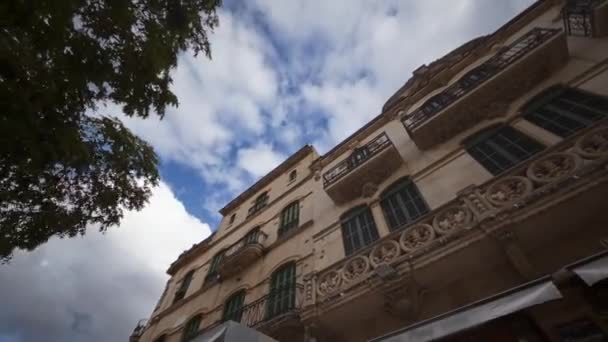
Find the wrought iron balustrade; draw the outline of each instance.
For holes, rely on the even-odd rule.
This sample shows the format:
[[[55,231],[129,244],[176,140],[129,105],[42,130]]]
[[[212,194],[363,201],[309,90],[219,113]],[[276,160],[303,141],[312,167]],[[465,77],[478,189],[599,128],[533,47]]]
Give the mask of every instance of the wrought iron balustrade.
[[[292,286],[275,290],[249,304],[248,304],[233,312],[228,316],[223,317],[216,325],[225,321],[232,320],[240,323],[249,327],[257,327],[265,323],[274,319],[290,313],[297,313],[301,307],[304,288],[302,284],[296,284]]]
[[[562,15],[565,29],[568,35],[581,36],[595,36],[594,27],[594,10],[596,6],[600,4],[604,0],[568,0],[562,10]]]
[[[411,113],[406,115],[402,118],[402,122],[408,130],[413,130],[420,126],[459,99],[463,97],[492,77],[512,64],[561,31],[557,29],[534,28],[511,44],[500,51],[481,65],[470,71],[443,91],[429,99],[419,108]]]
[[[136,340],[140,338],[138,337],[141,337],[146,328],[147,324],[147,319],[140,319],[142,320],[138,321],[137,325],[134,329],[132,333],[130,339],[132,340]]]
[[[267,236],[266,234],[258,229],[257,229],[250,232],[234,244],[227,248],[223,254],[223,261],[237,254],[241,250],[246,247],[255,244],[262,245]]]
[[[386,133],[382,133],[370,141],[365,145],[354,150],[351,155],[323,174],[323,183],[324,187],[327,187],[346,175],[386,148],[392,144]]]

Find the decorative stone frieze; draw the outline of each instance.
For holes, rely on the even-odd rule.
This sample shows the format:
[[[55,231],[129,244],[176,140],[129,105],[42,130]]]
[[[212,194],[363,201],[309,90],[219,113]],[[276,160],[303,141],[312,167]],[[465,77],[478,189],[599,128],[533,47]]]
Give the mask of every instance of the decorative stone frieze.
[[[461,205],[456,205],[447,208],[436,215],[433,220],[433,228],[440,234],[445,235],[458,230],[470,227],[473,221],[473,216],[471,211],[468,207]]]
[[[400,254],[400,248],[399,243],[393,240],[386,240],[379,243],[376,247],[372,249],[369,259],[373,267],[377,267],[383,264],[388,264],[395,260]]]
[[[577,168],[581,165],[581,158],[575,154],[566,152],[559,152],[546,155],[531,163],[526,172],[527,177],[538,183],[548,183],[553,182],[565,177],[572,175]]]
[[[593,159],[604,157],[608,156],[608,126],[604,126],[593,130],[578,139],[575,145],[575,149],[577,153],[586,158]]]
[[[436,234],[432,226],[427,224],[418,224],[404,231],[401,235],[399,241],[400,245],[404,252],[409,253],[416,251],[430,244],[434,239]]]
[[[533,189],[533,185],[532,181],[525,177],[517,176],[511,176],[500,179],[489,187],[486,192],[486,197],[489,202],[498,207],[500,207],[511,204],[530,194]]]

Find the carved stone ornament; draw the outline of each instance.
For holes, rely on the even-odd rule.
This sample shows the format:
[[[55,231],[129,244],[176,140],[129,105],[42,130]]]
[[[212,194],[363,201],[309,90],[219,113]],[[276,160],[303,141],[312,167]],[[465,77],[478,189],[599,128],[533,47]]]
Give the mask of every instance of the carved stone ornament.
[[[561,179],[570,175],[578,168],[581,163],[580,157],[571,153],[552,153],[537,160],[530,164],[526,173],[528,177],[534,181],[541,183],[549,183]]]
[[[317,289],[319,294],[325,296],[333,293],[339,290],[340,286],[342,282],[342,278],[339,270],[331,270],[320,277]]]
[[[586,158],[593,159],[608,156],[608,126],[604,126],[597,129],[591,131],[586,134],[577,140],[575,147],[576,152]]]
[[[373,196],[377,191],[378,190],[378,186],[374,183],[370,182],[366,182],[362,187],[361,192],[363,197],[365,198],[369,198]]]
[[[443,235],[446,235],[458,230],[465,228],[467,228],[471,225],[473,217],[471,211],[467,208],[463,206],[453,206],[444,210],[435,216],[433,220],[433,226],[436,232]]]
[[[419,224],[405,230],[401,235],[399,240],[401,247],[406,253],[410,253],[415,251],[427,245],[433,241],[435,237],[435,232],[431,226],[427,224]]]
[[[368,259],[364,256],[357,256],[348,261],[345,265],[342,271],[342,276],[345,282],[350,282],[364,275],[368,272],[369,268],[369,263]]]
[[[400,252],[400,246],[396,241],[392,240],[385,240],[380,243],[371,251],[369,259],[372,266],[376,267],[383,264],[388,264],[395,260],[399,256]]]
[[[527,178],[519,176],[510,176],[499,180],[489,187],[486,192],[486,198],[494,205],[498,207],[504,206],[512,203],[526,196],[532,192],[533,188],[533,183]]]

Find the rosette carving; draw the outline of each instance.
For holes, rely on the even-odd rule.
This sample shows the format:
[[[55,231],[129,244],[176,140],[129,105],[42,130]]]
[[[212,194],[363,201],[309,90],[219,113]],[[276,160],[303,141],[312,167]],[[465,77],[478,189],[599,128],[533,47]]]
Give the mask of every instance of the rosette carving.
[[[527,176],[534,181],[541,183],[549,183],[571,175],[579,166],[581,162],[580,157],[571,153],[552,153],[537,160],[530,164],[527,170]]]
[[[533,188],[533,183],[527,178],[519,176],[511,176],[500,179],[489,187],[486,192],[486,198],[494,205],[500,207],[514,202],[524,197],[532,192]]]
[[[342,282],[342,278],[339,270],[331,270],[320,277],[318,284],[318,293],[321,295],[328,295],[333,293],[337,291],[340,287]]]
[[[581,155],[586,158],[592,159],[601,157],[608,156],[608,126],[604,126],[597,129],[591,131],[586,134],[577,140],[575,147],[576,151]]]
[[[369,259],[371,264],[375,267],[383,264],[387,264],[395,260],[399,256],[400,252],[400,248],[399,244],[395,241],[391,240],[386,240],[381,242],[371,251]]]
[[[431,226],[427,224],[419,224],[405,230],[401,235],[399,240],[401,247],[406,253],[410,253],[415,251],[427,245],[432,242],[435,237],[435,232]]]
[[[467,208],[463,206],[453,206],[444,210],[436,215],[433,220],[433,226],[436,232],[440,234],[445,235],[458,230],[469,227],[472,222],[473,217],[471,211]]]
[[[367,258],[363,256],[357,256],[348,261],[345,265],[342,271],[342,276],[345,282],[349,282],[354,280],[364,275],[368,272],[369,268],[369,262]]]

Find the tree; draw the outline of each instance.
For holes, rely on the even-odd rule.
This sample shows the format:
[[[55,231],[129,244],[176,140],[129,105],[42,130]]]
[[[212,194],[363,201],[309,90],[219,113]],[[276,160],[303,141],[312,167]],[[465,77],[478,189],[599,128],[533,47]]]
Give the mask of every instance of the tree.
[[[172,81],[170,71],[176,66],[179,53],[191,50],[196,54],[202,52],[210,58],[210,47],[207,36],[218,24],[216,9],[221,0],[68,0],[54,1],[9,0],[0,2],[0,188],[0,261],[9,261],[15,248],[31,250],[54,236],[69,237],[84,234],[87,226],[95,225],[102,231],[119,223],[125,210],[140,210],[148,200],[153,186],[158,184],[157,158],[151,146],[133,134],[117,118],[98,114],[99,104],[115,103],[126,115],[146,118],[152,115],[165,116],[166,106],[178,106],[177,97],[168,89]]]

